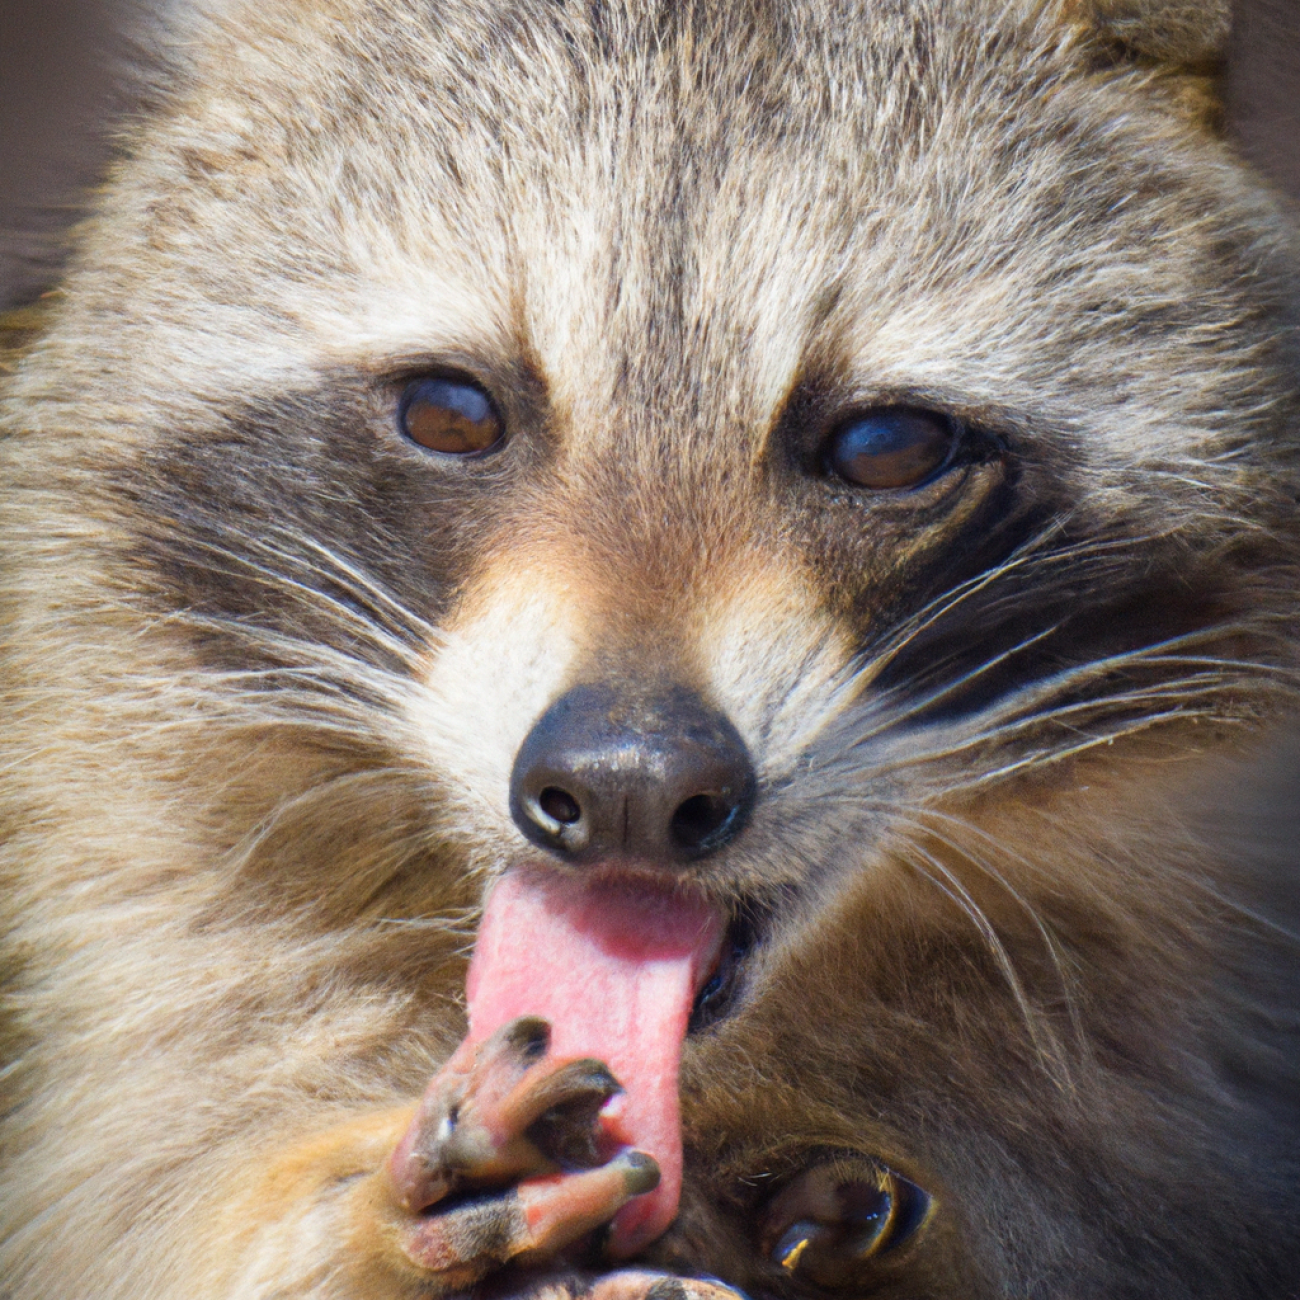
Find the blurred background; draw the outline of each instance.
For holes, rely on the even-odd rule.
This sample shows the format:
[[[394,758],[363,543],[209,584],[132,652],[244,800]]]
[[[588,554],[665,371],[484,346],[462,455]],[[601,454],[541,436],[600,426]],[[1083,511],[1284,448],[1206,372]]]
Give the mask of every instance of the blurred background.
[[[59,232],[76,218],[107,154],[106,126],[125,104],[116,73],[127,53],[122,35],[133,0],[0,0],[0,307],[24,301],[46,286],[59,260]],[[1300,0],[1239,0],[1228,70],[1227,96],[1231,129],[1241,149],[1292,197],[1300,201]]]

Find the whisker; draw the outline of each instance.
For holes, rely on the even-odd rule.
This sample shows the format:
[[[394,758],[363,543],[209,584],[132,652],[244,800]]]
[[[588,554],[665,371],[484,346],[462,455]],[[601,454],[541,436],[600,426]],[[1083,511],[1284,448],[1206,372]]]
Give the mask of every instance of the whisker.
[[[404,622],[409,624],[431,642],[441,639],[441,633],[434,625],[415,613],[356,565],[327,547],[316,538],[296,532],[283,534],[295,542],[313,551],[327,561],[327,568],[315,570],[325,575],[345,574],[357,589],[366,593]]]
[[[944,699],[957,693],[1007,662],[1018,654],[1045,640],[1059,630],[1060,624],[1055,624],[1050,628],[1025,639],[1003,652],[992,657],[914,702],[906,708],[891,714],[876,729],[862,734],[859,738],[859,743],[864,742],[886,728],[897,727],[934,707]]]
[[[233,576],[235,572],[242,578],[273,591],[282,592],[287,589],[308,598],[313,614],[327,611],[338,619],[340,625],[355,629],[402,661],[408,660],[414,647],[412,643],[400,639],[344,602],[317,587],[251,558],[211,544],[197,543],[201,548],[214,558],[227,560],[237,567],[233,570],[213,565],[210,571]],[[249,624],[227,619],[224,625],[227,631],[239,632]]]
[[[1045,1038],[1038,1015],[1027,995],[1008,952],[992,923],[956,875],[940,860],[919,845],[908,842],[908,850],[922,861],[907,859],[916,870],[966,915],[981,936],[1007,984],[1040,1062],[1059,1087],[1068,1087],[1069,1073],[1059,1048],[1050,1032]]]
[[[1032,866],[1023,856],[997,841],[981,827],[943,810],[931,807],[921,807],[912,811],[908,821],[960,855],[1008,895],[1033,924],[1042,941],[1059,981],[1060,989],[1078,1048],[1087,1055],[1091,1049],[1073,992],[1073,982],[1065,967],[1065,962],[1056,936],[1033,905],[987,858],[930,825],[928,821],[946,822],[983,840],[997,852],[1010,857],[1032,872]]]
[[[1112,555],[1121,556],[1134,545],[1134,538],[1092,539],[1045,550],[1052,539],[1060,535],[1069,520],[1063,517],[1054,521],[1020,546],[1012,555],[998,564],[966,580],[931,600],[906,621],[881,647],[863,660],[859,670],[869,680],[874,678],[918,638],[952,612],[1013,574],[1017,575],[1037,568],[1075,566],[1082,560]],[[1143,540],[1155,540],[1155,533]]]

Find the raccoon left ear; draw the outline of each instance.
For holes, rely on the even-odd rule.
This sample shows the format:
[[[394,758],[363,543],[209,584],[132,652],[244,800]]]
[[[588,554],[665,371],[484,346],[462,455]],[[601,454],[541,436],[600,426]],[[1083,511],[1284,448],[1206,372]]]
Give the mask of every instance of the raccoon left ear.
[[[1218,61],[1225,53],[1232,20],[1232,0],[1065,0],[1064,7],[1069,20],[1083,23],[1103,37],[1151,60],[1202,69]]]

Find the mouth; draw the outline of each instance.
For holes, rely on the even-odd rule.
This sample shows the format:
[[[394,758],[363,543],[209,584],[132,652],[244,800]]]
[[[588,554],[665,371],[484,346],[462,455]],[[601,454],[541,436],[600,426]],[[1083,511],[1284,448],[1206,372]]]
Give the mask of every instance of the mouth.
[[[758,944],[760,936],[758,916],[751,910],[742,910],[732,918],[723,935],[716,960],[709,970],[693,1002],[687,1028],[687,1037],[699,1034],[724,1021],[735,1008],[743,992],[745,963]]]

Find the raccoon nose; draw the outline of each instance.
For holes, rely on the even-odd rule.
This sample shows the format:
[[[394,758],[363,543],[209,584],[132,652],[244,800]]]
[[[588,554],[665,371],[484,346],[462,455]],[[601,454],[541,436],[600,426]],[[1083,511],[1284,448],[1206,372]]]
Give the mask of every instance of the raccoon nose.
[[[649,694],[629,694],[616,688],[590,684],[573,687],[542,715],[519,749],[511,779],[511,812],[527,839],[574,862],[626,859],[675,864],[704,857],[731,841],[745,825],[755,799],[756,777],[745,744],[729,720],[683,686]]]

